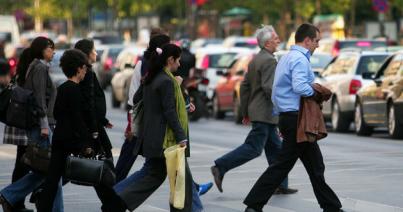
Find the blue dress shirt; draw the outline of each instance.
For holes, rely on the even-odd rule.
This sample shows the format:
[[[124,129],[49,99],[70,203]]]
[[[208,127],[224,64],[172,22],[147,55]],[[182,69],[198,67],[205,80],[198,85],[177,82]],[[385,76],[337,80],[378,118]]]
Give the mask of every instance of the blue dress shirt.
[[[300,96],[311,96],[315,93],[311,85],[314,83],[314,74],[311,68],[310,59],[311,54],[308,49],[305,48],[298,45],[292,45],[289,53],[283,56],[280,60],[276,68],[274,80],[273,84],[272,99],[274,106],[274,114],[278,114],[282,112],[299,111],[300,103]]]

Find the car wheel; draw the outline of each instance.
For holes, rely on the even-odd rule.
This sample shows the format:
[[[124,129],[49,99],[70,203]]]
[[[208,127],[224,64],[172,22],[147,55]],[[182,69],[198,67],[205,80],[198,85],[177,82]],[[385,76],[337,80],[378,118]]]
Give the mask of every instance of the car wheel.
[[[237,124],[241,124],[242,122],[243,117],[242,116],[240,106],[240,102],[239,98],[235,97],[234,98],[234,102],[233,107],[235,119],[235,123]]]
[[[213,98],[213,114],[214,118],[219,119],[223,119],[225,116],[225,112],[220,111],[218,99],[215,95]]]
[[[393,104],[390,104],[388,108],[388,132],[390,136],[397,139],[402,138],[403,138],[403,126],[398,123],[395,111],[395,108]]]
[[[120,103],[121,104],[117,99],[113,90],[112,89],[111,95],[112,95],[111,99],[112,105],[113,108],[117,108],[120,107]]]
[[[368,136],[372,134],[373,130],[373,128],[367,125],[363,117],[363,112],[361,104],[357,103],[355,109],[355,114],[354,118],[355,128],[356,134],[360,136]]]
[[[332,108],[331,120],[332,124],[332,129],[337,132],[344,132],[348,131],[350,123],[350,122],[344,113],[341,112],[339,104],[336,99],[333,101]]]

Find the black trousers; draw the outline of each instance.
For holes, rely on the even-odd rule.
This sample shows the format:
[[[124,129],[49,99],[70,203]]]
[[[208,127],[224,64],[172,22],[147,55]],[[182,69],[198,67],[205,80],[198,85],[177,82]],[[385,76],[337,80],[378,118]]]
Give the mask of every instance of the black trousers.
[[[14,169],[12,175],[12,183],[16,182],[17,181],[21,178],[28,174],[30,170],[29,167],[24,164],[21,160],[21,159],[23,155],[26,151],[27,146],[19,145],[17,147],[17,152],[15,164]],[[25,208],[24,201],[25,203],[25,199],[23,200],[18,202],[12,206],[16,209],[21,209]]]
[[[126,178],[135,161],[137,157],[137,155],[133,154],[133,151],[136,145],[136,138],[131,139],[133,140],[125,139],[125,141],[123,145],[122,144],[120,155],[116,164],[115,170],[116,176],[116,183],[120,182],[121,181]]]
[[[321,208],[328,212],[339,211],[341,204],[338,198],[331,188],[326,184],[324,176],[325,166],[323,162],[323,158],[319,147],[316,142],[312,143],[306,142],[297,144],[296,140],[298,115],[285,113],[280,115],[279,126],[280,131],[284,137],[283,145],[282,149],[273,165],[272,165],[262,174],[249,193],[243,203],[256,210],[261,210],[268,201],[282,181],[285,179],[295,164],[298,158],[301,160],[309,176],[316,197]]]
[[[147,175],[141,179],[132,183],[124,190],[118,194],[124,202],[126,206],[129,210],[134,210],[142,204],[152,193],[156,191],[165,180],[167,176],[166,165],[165,158],[150,158],[150,166],[147,172]],[[170,206],[170,212],[191,212],[192,206],[192,185],[193,179],[186,160],[185,195],[185,204],[184,208],[180,210]]]
[[[43,185],[43,190],[40,195],[39,198],[38,212],[52,212],[53,204],[58,187],[58,184],[65,171],[65,166],[67,157],[69,153],[60,148],[52,148],[51,161],[50,160],[49,171],[47,177]],[[94,186],[96,192],[102,203],[106,208],[111,208],[107,206],[112,203],[111,199],[116,196],[114,191],[112,187],[102,186],[104,185]],[[108,211],[107,209],[103,211]]]

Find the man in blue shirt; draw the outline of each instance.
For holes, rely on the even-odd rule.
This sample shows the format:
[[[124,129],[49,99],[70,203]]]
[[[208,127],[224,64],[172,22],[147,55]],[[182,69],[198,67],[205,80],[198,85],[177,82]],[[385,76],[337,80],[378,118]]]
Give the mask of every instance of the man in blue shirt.
[[[318,46],[320,35],[319,29],[310,24],[302,24],[297,30],[295,36],[296,45],[292,46],[290,52],[281,58],[276,68],[273,86],[272,99],[274,106],[274,113],[279,115],[279,128],[284,138],[282,149],[277,158],[277,161],[268,168],[257,181],[244,201],[247,206],[246,212],[259,212],[268,201],[273,194],[280,183],[284,180],[295,164],[298,158],[301,160],[310,178],[316,198],[324,212],[337,212],[341,211],[341,204],[337,196],[327,184],[325,181],[324,174],[325,167],[320,149],[316,142],[309,142],[297,143],[296,139],[297,129],[298,113],[300,105],[300,98],[305,97],[314,96],[315,92],[311,86],[314,80],[314,75],[311,69],[309,60],[311,55]]]
[[[240,87],[241,99],[241,109],[245,124],[252,122],[252,128],[245,140],[245,142],[230,152],[222,156],[214,161],[215,165],[211,169],[216,185],[220,192],[223,192],[222,185],[223,177],[227,172],[244,164],[260,156],[264,149],[269,165],[273,163],[281,149],[282,143],[277,131],[278,116],[272,115],[273,104],[271,100],[272,86],[277,62],[273,53],[275,52],[280,41],[277,34],[272,26],[265,26],[257,30],[257,38],[259,46],[261,49],[248,65],[248,71],[245,75]],[[288,180],[286,177],[277,190],[276,194],[292,194],[298,191],[288,187]]]

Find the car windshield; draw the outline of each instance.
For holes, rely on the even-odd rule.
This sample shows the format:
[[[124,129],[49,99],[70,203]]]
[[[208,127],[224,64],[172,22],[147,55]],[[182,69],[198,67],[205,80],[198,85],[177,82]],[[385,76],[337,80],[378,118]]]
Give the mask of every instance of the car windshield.
[[[233,62],[235,59],[236,53],[225,53],[223,54],[213,54],[209,56],[210,63],[210,67],[213,68],[229,68],[229,67]]]
[[[3,42],[10,42],[12,41],[11,37],[12,37],[10,32],[0,32],[0,41]]]
[[[320,55],[314,54],[310,57],[310,61],[312,68],[323,68],[332,60],[332,56],[328,55]]]
[[[117,57],[119,54],[123,49],[123,47],[118,47],[120,48],[111,48],[108,53],[110,55],[108,55],[111,59],[112,57],[112,61],[115,62]]]
[[[387,55],[374,55],[372,56],[362,56],[360,61],[358,65],[357,72],[356,74],[360,74],[365,73],[365,72],[376,73],[376,72],[382,64],[385,59],[386,59]]]
[[[94,36],[93,39],[95,40],[99,40],[101,44],[118,44],[122,43],[122,40],[117,36]]]
[[[367,50],[373,50],[376,48],[382,47],[386,47],[387,45],[385,41],[341,41],[340,44],[340,49],[350,48],[354,49]]]

